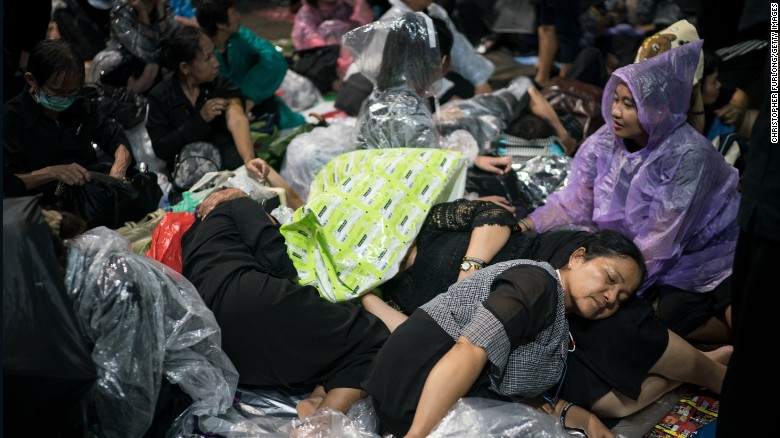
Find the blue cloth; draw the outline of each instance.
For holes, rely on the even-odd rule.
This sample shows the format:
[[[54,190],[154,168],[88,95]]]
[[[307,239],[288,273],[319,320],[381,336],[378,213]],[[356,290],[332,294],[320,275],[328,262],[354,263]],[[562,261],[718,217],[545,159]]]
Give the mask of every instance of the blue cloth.
[[[175,15],[184,17],[189,18],[195,18],[196,13],[196,9],[192,6],[191,0],[169,0],[170,5],[174,11]]]
[[[716,138],[722,135],[726,135],[735,132],[735,128],[734,125],[724,123],[720,116],[716,116],[706,136],[708,140],[712,141]]]

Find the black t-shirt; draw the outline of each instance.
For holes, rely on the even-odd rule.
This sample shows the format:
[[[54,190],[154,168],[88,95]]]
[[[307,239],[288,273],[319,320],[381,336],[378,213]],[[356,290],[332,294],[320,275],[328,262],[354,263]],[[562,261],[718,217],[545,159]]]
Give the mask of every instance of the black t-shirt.
[[[4,171],[6,175],[27,173],[56,165],[75,163],[87,168],[97,163],[98,158],[93,143],[112,158],[120,143],[130,148],[130,144],[121,126],[116,122],[104,116],[96,105],[80,98],[67,110],[61,113],[57,122],[45,116],[42,107],[32,98],[27,89],[4,105]],[[43,205],[50,204],[54,201],[54,192],[56,181],[28,191],[19,189],[24,187],[17,184],[3,188],[7,196],[18,196],[44,193]]]
[[[201,141],[213,144],[223,153],[223,169],[235,169],[243,164],[235,150],[235,146],[232,135],[228,129],[224,115],[216,117],[210,122],[206,122],[199,113],[207,100],[215,98],[231,99],[236,97],[245,100],[240,90],[225,78],[220,76],[212,82],[202,84],[194,106],[185,95],[177,77],[173,76],[154,87],[149,95],[149,112],[146,126],[156,155],[167,162],[169,171],[173,170],[176,155],[189,143]],[[240,162],[235,161],[236,157]]]

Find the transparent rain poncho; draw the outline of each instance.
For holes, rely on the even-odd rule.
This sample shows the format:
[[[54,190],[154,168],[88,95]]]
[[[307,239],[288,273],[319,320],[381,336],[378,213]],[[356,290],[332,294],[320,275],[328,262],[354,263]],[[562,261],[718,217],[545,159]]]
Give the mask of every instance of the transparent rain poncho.
[[[110,32],[111,36],[105,48],[94,56],[86,77],[86,82],[99,82],[101,77],[128,63],[135,57],[146,64],[157,62],[159,51],[160,42],[169,37],[177,25],[174,11],[168,2],[163,2],[163,10],[164,16],[157,18],[156,13],[151,17],[152,23],[148,25],[141,24],[138,13],[128,0],[120,0],[115,3],[110,12]]]
[[[494,139],[505,130],[510,122],[527,106],[529,99],[527,91],[532,84],[531,78],[520,76],[511,81],[507,86],[490,93],[475,96],[469,99],[457,100],[452,100],[442,105],[437,114],[437,126],[442,135],[447,135],[455,130],[462,129],[467,130],[476,140],[480,146]]]
[[[358,148],[441,147],[441,139],[436,128],[426,99],[435,93],[434,85],[442,78],[441,55],[433,21],[424,14],[408,12],[393,18],[383,19],[355,29],[346,34],[343,39],[343,46],[349,50],[360,72],[374,84],[374,90],[364,103],[357,120],[355,138]]]
[[[231,407],[238,379],[237,371],[221,348],[221,332],[211,311],[207,308],[195,289],[184,277],[151,259],[131,252],[127,241],[120,234],[100,226],[66,242],[68,253],[66,287],[82,331],[93,345],[92,358],[98,370],[98,379],[86,397],[89,433],[95,436],[138,437],[143,435],[152,423],[163,377],[192,397],[193,403],[179,418],[191,415],[216,415]]]
[[[451,51],[451,70],[460,75],[475,86],[488,81],[496,70],[494,64],[484,56],[478,53],[466,37],[462,34],[447,13],[446,9],[436,2],[430,2],[425,11],[431,17],[442,19],[453,34],[453,43]],[[411,8],[402,0],[389,0],[391,7],[381,18],[384,19],[410,12]],[[472,17],[476,19],[481,17]]]
[[[740,196],[737,187],[739,181],[738,170],[729,165],[707,139],[686,123],[694,74],[698,64],[702,41],[697,41],[670,50],[646,61],[626,66],[613,73],[604,91],[602,113],[607,123],[584,142],[573,159],[568,184],[559,192],[549,196],[545,204],[530,215],[539,232],[570,224],[620,231],[633,240],[644,253],[649,275],[638,294],[654,283],[674,286],[687,291],[705,292],[711,290],[730,274],[738,232],[736,217]],[[626,83],[636,103],[639,122],[648,135],[647,146],[631,153],[615,134],[611,114],[612,100],[619,83]]]

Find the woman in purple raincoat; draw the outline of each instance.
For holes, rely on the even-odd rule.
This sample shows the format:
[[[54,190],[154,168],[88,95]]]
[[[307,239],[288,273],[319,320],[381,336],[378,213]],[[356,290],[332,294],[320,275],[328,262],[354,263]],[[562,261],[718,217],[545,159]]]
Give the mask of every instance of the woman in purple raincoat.
[[[738,229],[735,221],[739,202],[738,171],[728,164],[706,139],[685,122],[692,82],[703,42],[697,41],[669,51],[654,58],[619,69],[612,76],[605,89],[602,106],[606,124],[583,144],[573,161],[569,183],[558,193],[549,196],[546,203],[520,222],[522,229],[530,228],[540,232],[566,225],[577,225],[592,229],[613,229],[630,236],[641,249],[646,259],[649,275],[638,294],[646,304],[657,298],[657,316],[674,331],[689,340],[710,343],[727,342],[731,339],[730,304],[730,277]]]

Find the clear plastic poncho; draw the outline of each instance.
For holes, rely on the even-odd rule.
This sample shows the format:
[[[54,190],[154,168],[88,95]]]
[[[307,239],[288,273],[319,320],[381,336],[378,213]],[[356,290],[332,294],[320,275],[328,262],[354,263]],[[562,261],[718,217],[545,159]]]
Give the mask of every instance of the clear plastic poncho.
[[[231,407],[239,374],[221,348],[221,332],[212,313],[205,305],[192,284],[180,275],[151,259],[131,252],[127,241],[119,234],[104,227],[97,227],[65,243],[69,247],[66,280],[66,287],[82,331],[93,345],[92,358],[98,370],[98,380],[87,395],[87,413],[89,432],[96,436],[141,437],[152,423],[163,376],[193,398],[193,404],[181,415],[216,415]]]
[[[428,16],[420,13],[406,12],[396,17],[380,20],[352,30],[343,37],[343,46],[349,50],[360,72],[374,84],[374,90],[364,103],[356,122],[355,141],[359,148],[432,147],[441,148],[441,139],[435,126],[426,98],[435,93],[434,86],[442,77],[441,55],[433,22]]]
[[[435,2],[430,2],[425,12],[430,16],[442,19],[453,34],[453,45],[451,51],[451,70],[460,75],[474,85],[486,82],[490,79],[496,69],[493,63],[484,56],[478,53],[466,37],[459,30],[447,13],[446,9]],[[384,19],[410,12],[411,8],[402,0],[389,0],[391,7],[381,18]],[[471,19],[478,19],[481,17],[474,17]]]
[[[573,160],[568,184],[559,192],[549,196],[546,203],[530,215],[539,232],[570,224],[617,230],[633,240],[644,253],[649,275],[638,294],[654,283],[674,286],[684,290],[702,292],[710,291],[730,275],[738,231],[736,216],[740,198],[737,188],[739,178],[737,170],[728,164],[707,139],[686,123],[694,73],[697,67],[702,41],[697,41],[671,50],[643,62],[626,66],[613,73],[604,91],[602,110],[605,120],[610,121],[613,95],[620,82],[626,83],[636,102],[639,121],[649,136],[647,146],[635,152],[629,152],[622,139],[615,137],[613,123],[607,123],[583,143]]]
[[[437,126],[441,135],[447,135],[457,129],[467,130],[476,140],[479,145],[484,147],[485,143],[494,139],[505,130],[510,122],[527,106],[529,99],[527,91],[532,84],[531,78],[520,76],[511,81],[507,86],[490,93],[475,96],[468,99],[450,101],[441,106],[437,114]]]

